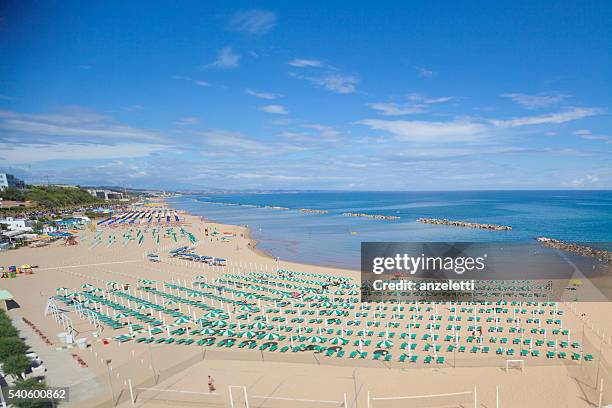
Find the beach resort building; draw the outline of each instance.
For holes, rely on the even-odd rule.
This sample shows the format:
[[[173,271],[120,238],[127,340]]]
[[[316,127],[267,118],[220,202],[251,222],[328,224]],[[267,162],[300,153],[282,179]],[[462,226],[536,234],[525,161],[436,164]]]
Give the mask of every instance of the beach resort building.
[[[32,228],[33,222],[27,219],[21,218],[17,218],[7,217],[0,220],[0,224],[5,225],[7,230],[12,231],[31,232]]]
[[[4,190],[8,188],[16,188],[21,189],[25,188],[25,182],[15,177],[14,175],[6,173],[0,173],[0,191]]]
[[[86,190],[93,196],[107,201],[110,200],[120,200],[124,198],[124,197],[123,193],[113,191],[109,190],[95,189],[88,189],[90,190]]]

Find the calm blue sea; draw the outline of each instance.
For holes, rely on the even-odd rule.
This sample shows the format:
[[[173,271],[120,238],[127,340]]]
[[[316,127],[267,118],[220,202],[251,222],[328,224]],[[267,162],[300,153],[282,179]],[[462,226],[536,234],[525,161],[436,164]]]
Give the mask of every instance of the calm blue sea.
[[[599,242],[603,248],[612,241],[612,191],[483,191],[479,192],[316,192],[251,194],[198,195],[184,196],[171,199],[170,203],[176,208],[220,222],[250,226],[260,249],[286,260],[344,267],[359,268],[361,241],[447,241],[451,242],[466,241],[529,241],[540,235],[577,242]],[[442,218],[513,226],[513,231],[492,231],[422,224],[415,221],[420,217]],[[399,216],[399,220],[390,221],[340,216],[344,211]],[[329,210],[329,214],[321,215],[298,212],[300,208]],[[274,210],[263,206],[288,207],[288,211]]]

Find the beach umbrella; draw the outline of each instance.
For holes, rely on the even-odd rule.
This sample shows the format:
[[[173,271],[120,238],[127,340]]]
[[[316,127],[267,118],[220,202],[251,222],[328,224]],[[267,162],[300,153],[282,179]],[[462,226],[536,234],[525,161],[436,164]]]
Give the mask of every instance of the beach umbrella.
[[[393,342],[389,340],[384,340],[377,343],[377,347],[389,348],[393,346]]]
[[[155,281],[151,280],[143,279],[139,279],[138,282],[149,285],[154,284],[155,284]]]
[[[175,304],[178,302],[174,300],[169,299],[171,300],[169,300],[165,302],[163,303],[167,305]]]
[[[105,282],[106,286],[112,286],[117,284],[117,282],[115,281],[110,280]]]
[[[251,293],[248,293],[244,295],[244,298],[250,300],[257,298],[257,296]]]
[[[221,314],[219,312],[215,311],[210,311],[210,312],[204,315],[204,317],[209,319],[213,318],[216,318],[220,316]]]
[[[58,293],[64,291],[62,292],[67,292],[69,289],[65,287],[59,287],[57,288],[56,289],[56,293]]]
[[[245,337],[249,338],[249,339],[254,337],[257,336],[257,333],[253,331],[249,330],[250,331],[246,331],[241,334],[241,337]]]
[[[349,341],[350,340],[340,337],[335,337],[330,340],[331,344],[338,345],[344,345],[348,343]]]
[[[271,333],[267,333],[263,338],[263,339],[268,340],[276,340],[280,339],[281,336],[280,335],[276,333],[270,332]]]
[[[211,328],[205,328],[199,333],[206,335],[213,335],[217,333],[217,331]]]
[[[255,312],[259,310],[257,307],[248,305],[243,305],[240,309],[240,311],[247,312]]]
[[[185,316],[181,316],[175,320],[175,323],[180,324],[184,324],[189,322],[192,320],[189,317]]]
[[[264,323],[260,321],[258,321],[252,325],[251,324],[252,328],[259,329],[263,329],[267,328],[267,325]]]
[[[140,305],[136,307],[138,308],[136,309],[140,310],[149,309],[149,306],[147,306],[143,304]]]
[[[95,286],[89,283],[86,283],[80,286],[83,289],[90,289],[94,287]]]
[[[326,340],[322,337],[318,336],[312,336],[308,337],[304,340],[310,343],[321,343],[325,341]]]
[[[119,313],[114,316],[116,318],[114,319],[119,319],[129,317],[129,314],[125,313]]]
[[[207,278],[203,275],[198,275],[193,278],[195,279],[203,279]]]
[[[344,295],[344,292],[341,290],[337,290],[332,294],[337,295]]]
[[[214,322],[210,325],[213,327],[225,327],[229,324],[228,323],[222,320],[219,320]]]
[[[226,329],[227,330],[220,331],[218,334],[221,336],[231,337],[236,336],[236,332],[234,330]]]

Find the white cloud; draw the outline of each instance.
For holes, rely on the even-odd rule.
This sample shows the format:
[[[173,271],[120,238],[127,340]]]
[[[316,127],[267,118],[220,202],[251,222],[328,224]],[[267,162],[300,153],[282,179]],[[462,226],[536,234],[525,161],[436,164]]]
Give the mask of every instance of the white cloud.
[[[514,127],[530,125],[551,124],[558,124],[593,116],[604,112],[598,108],[572,108],[562,112],[540,115],[534,116],[513,118],[508,120],[491,120],[490,122],[494,125],[500,127]]]
[[[410,115],[423,113],[427,111],[426,105],[420,104],[417,105],[413,104],[382,103],[370,103],[366,105],[380,113],[380,114],[388,116],[393,116]]]
[[[256,9],[242,10],[235,13],[228,24],[228,30],[246,33],[252,35],[262,35],[267,33],[276,26],[277,18],[276,13],[270,11]]]
[[[311,67],[318,68],[323,66],[322,62],[318,60],[308,59],[295,59],[293,60],[288,62],[289,65],[296,67]]]
[[[430,105],[439,104],[454,100],[456,98],[449,96],[445,96],[434,98],[429,98],[419,94],[408,94],[407,99],[412,102],[406,103],[396,103],[386,102],[370,103],[366,105],[377,111],[382,115],[389,116],[398,116],[419,114],[427,112],[429,109]]]
[[[595,135],[589,130],[585,129],[581,129],[573,132],[573,134],[585,139],[590,140],[608,141],[612,140],[609,136],[601,135]]]
[[[327,125],[319,124],[306,124],[301,126],[304,128],[311,129],[318,131],[319,133],[318,135],[320,139],[325,139],[322,141],[336,141],[340,139],[341,135],[339,131],[332,127]]]
[[[179,120],[180,121],[174,122],[178,125],[192,125],[200,123],[200,119],[197,117],[185,117]]]
[[[565,183],[562,183],[561,187],[572,188],[595,187],[599,183],[600,179],[598,175],[586,175],[586,176],[575,179]]]
[[[210,85],[211,84],[206,81],[202,80],[197,80],[190,77],[183,76],[177,75],[175,75],[170,78],[177,80],[181,80],[191,82],[199,86],[205,87],[209,87]]]
[[[240,55],[233,52],[232,47],[226,46],[218,51],[216,59],[212,63],[205,65],[206,68],[225,69],[229,69],[238,68],[240,60]]]
[[[432,77],[436,74],[433,71],[427,68],[423,67],[416,66],[413,68],[415,68],[421,77]]]
[[[286,143],[277,143],[260,141],[249,137],[241,133],[222,130],[209,130],[211,131],[197,132],[195,134],[202,137],[203,143],[213,148],[219,149],[219,152],[226,156],[234,154],[257,156],[264,155],[280,155],[305,150],[301,147]],[[216,152],[207,151],[206,154],[213,154]]]
[[[467,121],[437,122],[420,121],[386,120],[368,119],[356,123],[368,126],[372,129],[386,131],[394,135],[397,140],[403,141],[423,143],[423,142],[432,143],[471,142],[479,141],[485,138],[487,129],[484,125]]]
[[[359,81],[357,77],[353,76],[332,73],[319,76],[306,76],[295,73],[290,73],[290,75],[296,78],[306,80],[318,86],[320,86],[330,91],[341,94],[348,94],[356,91],[356,86]]]
[[[272,100],[282,97],[282,95],[268,92],[261,92],[257,91],[247,88],[245,91],[247,94],[255,97],[263,99]]]
[[[525,108],[530,109],[535,109],[547,107],[558,103],[566,99],[569,96],[567,95],[555,93],[551,94],[544,94],[532,95],[520,93],[506,93],[501,95],[501,97],[508,98],[519,105]]]
[[[132,127],[114,122],[108,117],[80,108],[70,108],[59,114],[25,114],[7,111],[0,111],[0,129],[4,130],[6,134],[18,135],[22,140],[28,138],[38,138],[51,136],[79,138],[98,142],[100,139],[115,139],[137,141],[160,142],[165,138],[157,132]]]
[[[52,144],[19,144],[19,145],[4,143],[0,143],[0,160],[11,165],[57,160],[64,161],[95,160],[144,157],[156,152],[167,150],[168,146],[156,144],[136,143],[121,143],[105,145],[97,144],[70,143]]]
[[[274,114],[288,114],[287,110],[286,109],[283,105],[274,104],[272,105],[267,105],[259,107],[259,110],[263,112]]]

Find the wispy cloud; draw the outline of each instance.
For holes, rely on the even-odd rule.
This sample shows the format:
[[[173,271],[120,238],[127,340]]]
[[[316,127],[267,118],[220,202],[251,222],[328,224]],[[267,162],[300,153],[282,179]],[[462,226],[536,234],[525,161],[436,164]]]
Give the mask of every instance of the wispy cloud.
[[[190,82],[196,85],[204,87],[209,87],[210,83],[206,81],[194,79],[190,77],[178,75],[174,75],[170,78],[177,80],[180,80]]]
[[[592,187],[596,187],[600,180],[599,176],[595,175],[588,174],[583,177],[577,178],[572,180],[568,182],[562,183],[561,186],[567,188],[577,188]]]
[[[295,67],[306,67],[319,68],[323,66],[323,65],[322,61],[311,59],[295,59],[288,62],[289,65]]]
[[[18,145],[0,142],[0,161],[10,164],[21,164],[48,161],[72,161],[95,160],[144,157],[159,152],[169,149],[168,146],[159,144],[137,143],[98,144],[90,143],[43,143],[21,144]]]
[[[240,55],[233,52],[232,47],[228,46],[225,46],[218,51],[216,59],[211,63],[206,65],[205,68],[222,69],[233,69],[238,67],[240,60]]]
[[[413,68],[418,72],[419,76],[429,78],[434,76],[435,74],[435,72],[430,69],[424,67],[416,66]]]
[[[282,97],[282,95],[268,92],[262,92],[253,90],[249,88],[248,88],[244,90],[247,94],[255,97],[263,99],[272,100]]]
[[[398,116],[419,114],[427,112],[429,109],[430,105],[443,103],[451,101],[456,98],[448,96],[433,98],[428,98],[419,94],[410,94],[407,99],[411,102],[405,103],[396,103],[386,102],[370,103],[366,105],[386,116]]]
[[[396,140],[410,142],[435,144],[440,143],[467,142],[475,142],[485,140],[487,127],[482,124],[466,121],[436,122],[422,121],[388,120],[368,119],[357,122],[359,124],[365,125],[375,130],[381,130],[386,131],[394,135]]]
[[[610,136],[602,135],[595,135],[589,130],[585,129],[581,129],[573,132],[573,134],[579,136],[584,139],[591,140],[596,140],[610,142],[612,139]]]
[[[185,117],[180,119],[179,121],[175,122],[178,125],[184,126],[187,125],[192,125],[200,123],[200,119],[197,117],[189,116],[191,117]]]
[[[320,87],[322,87],[332,92],[342,94],[349,94],[356,91],[356,86],[360,80],[355,76],[332,73],[316,76],[308,76],[295,73],[290,73],[294,78],[306,80]]]
[[[259,107],[259,110],[263,112],[274,114],[284,114],[282,115],[288,114],[287,110],[286,109],[283,105],[275,104],[271,104],[273,105],[267,105]]]
[[[257,9],[252,9],[250,10],[242,10],[235,13],[230,20],[227,28],[231,31],[236,31],[245,33],[251,35],[259,36],[267,33],[273,29],[277,22],[277,17],[276,13],[269,11]]]
[[[603,113],[603,110],[599,108],[571,108],[566,111],[541,115],[522,117],[518,117],[506,120],[491,120],[490,122],[494,125],[500,127],[516,127],[529,125],[558,124],[581,119]]]
[[[530,109],[536,109],[548,107],[559,103],[568,98],[568,95],[557,93],[544,93],[535,95],[531,95],[522,93],[506,93],[499,95],[502,97],[511,99],[512,101],[525,108]]]
[[[136,128],[115,122],[109,117],[81,108],[68,108],[59,113],[49,114],[35,114],[6,111],[0,111],[0,127],[8,137],[12,135],[24,140],[45,139],[51,136],[62,138],[74,138],[82,141],[87,140],[98,143],[102,141],[115,139],[123,141],[154,142],[161,142],[166,138],[158,132]]]
[[[242,133],[216,129],[211,131],[195,132],[196,135],[201,137],[202,142],[209,147],[216,149],[216,152],[224,156],[229,156],[238,154],[243,155],[255,156],[262,155],[280,155],[300,151],[304,148],[288,143],[275,143],[268,141],[262,141],[254,139]]]

